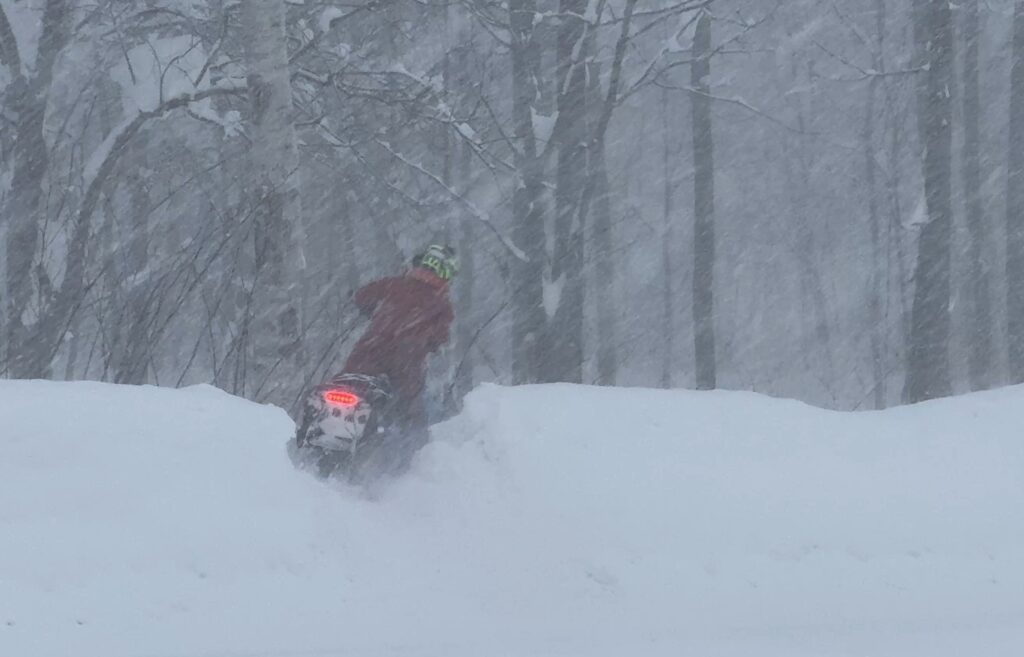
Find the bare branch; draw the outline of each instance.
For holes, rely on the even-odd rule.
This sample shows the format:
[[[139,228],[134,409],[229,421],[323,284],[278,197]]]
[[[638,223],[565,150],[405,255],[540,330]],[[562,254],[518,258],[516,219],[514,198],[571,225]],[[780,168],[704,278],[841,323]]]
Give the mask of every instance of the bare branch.
[[[17,42],[2,3],[0,3],[0,64],[6,65],[11,69],[12,75],[17,76],[22,74],[22,59],[19,51]]]
[[[376,143],[395,158],[407,166],[433,182],[442,189],[451,197],[468,209],[473,217],[482,223],[494,234],[509,253],[523,262],[529,262],[528,256],[520,249],[494,225],[492,221],[471,201],[446,184],[439,176],[428,171],[420,165],[411,161],[403,155],[394,150],[389,144],[378,139],[374,139]],[[634,3],[638,0],[629,0]]]

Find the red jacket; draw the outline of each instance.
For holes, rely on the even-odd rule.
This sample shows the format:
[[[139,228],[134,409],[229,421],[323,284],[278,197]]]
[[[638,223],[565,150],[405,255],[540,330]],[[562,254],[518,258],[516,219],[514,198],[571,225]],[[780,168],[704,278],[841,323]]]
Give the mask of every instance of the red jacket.
[[[414,268],[404,276],[384,279],[367,284],[356,292],[354,300],[361,312],[371,316],[371,324],[353,349],[345,365],[345,372],[377,375],[386,373],[398,397],[407,401],[417,399],[425,384],[427,356],[448,342],[453,315],[446,282],[429,271],[421,268]]]

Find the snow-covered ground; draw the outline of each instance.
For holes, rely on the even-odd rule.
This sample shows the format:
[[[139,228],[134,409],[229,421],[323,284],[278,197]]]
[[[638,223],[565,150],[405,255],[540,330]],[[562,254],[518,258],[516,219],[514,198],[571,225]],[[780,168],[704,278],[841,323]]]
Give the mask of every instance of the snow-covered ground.
[[[1024,655],[1024,389],[1014,388],[876,413],[840,414],[750,394],[671,392],[553,386],[478,389],[461,416],[439,427],[409,475],[366,491],[325,484],[292,468],[283,447],[292,425],[282,411],[245,402],[209,387],[174,390],[83,383],[0,382],[0,657],[274,657],[363,655],[438,656],[879,656]]]

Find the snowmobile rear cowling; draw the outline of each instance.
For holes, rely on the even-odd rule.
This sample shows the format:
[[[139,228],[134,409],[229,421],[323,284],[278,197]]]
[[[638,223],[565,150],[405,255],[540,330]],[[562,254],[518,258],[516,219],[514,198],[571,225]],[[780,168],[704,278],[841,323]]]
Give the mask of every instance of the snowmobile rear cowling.
[[[357,465],[361,451],[387,428],[391,393],[386,377],[351,374],[341,374],[324,384],[314,387],[307,395],[295,438],[298,460],[314,463],[320,475],[326,477],[344,469],[346,476]]]

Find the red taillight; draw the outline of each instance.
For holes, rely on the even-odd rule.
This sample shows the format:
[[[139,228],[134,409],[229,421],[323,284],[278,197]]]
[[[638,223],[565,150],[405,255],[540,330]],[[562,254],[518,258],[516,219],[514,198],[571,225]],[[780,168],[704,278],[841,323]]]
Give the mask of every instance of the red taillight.
[[[328,404],[345,407],[354,407],[360,402],[360,398],[355,394],[351,392],[343,390],[330,390],[323,393],[323,398]]]

